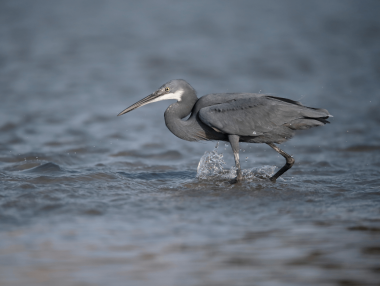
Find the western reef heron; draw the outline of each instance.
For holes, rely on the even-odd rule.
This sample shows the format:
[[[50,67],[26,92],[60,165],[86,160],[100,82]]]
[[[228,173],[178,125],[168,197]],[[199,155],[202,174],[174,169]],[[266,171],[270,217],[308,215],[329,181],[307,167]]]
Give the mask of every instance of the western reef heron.
[[[183,79],[175,79],[164,84],[158,90],[125,109],[117,115],[120,116],[144,105],[158,101],[172,99],[177,100],[167,108],[164,115],[166,125],[172,133],[183,140],[192,141],[207,140],[228,141],[231,145],[237,170],[237,177],[231,182],[238,182],[242,180],[242,175],[239,158],[239,142],[258,143],[265,143],[272,148],[286,159],[286,164],[275,174],[269,179],[276,183],[276,179],[292,167],[295,161],[292,156],[277,147],[274,143],[281,144],[294,136],[295,130],[302,130],[326,124],[331,116],[326,109],[306,107],[299,102],[284,98],[264,94],[246,93],[216,93],[206,95],[198,99],[196,92],[192,86]],[[188,116],[188,120],[182,120]]]

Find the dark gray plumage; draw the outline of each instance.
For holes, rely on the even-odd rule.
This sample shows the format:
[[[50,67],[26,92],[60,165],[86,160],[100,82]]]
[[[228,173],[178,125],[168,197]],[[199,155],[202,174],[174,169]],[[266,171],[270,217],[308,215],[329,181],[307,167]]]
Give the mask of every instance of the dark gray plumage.
[[[277,147],[274,143],[280,144],[292,138],[295,130],[301,130],[330,123],[326,119],[331,116],[327,110],[307,107],[296,101],[288,99],[263,94],[247,93],[231,93],[209,94],[198,99],[195,90],[184,80],[179,79],[170,81],[163,85],[155,92],[122,111],[117,115],[122,115],[146,104],[168,99],[178,100],[168,107],[164,114],[166,125],[171,132],[178,137],[188,141],[211,140],[229,141],[234,154],[237,171],[237,176],[234,182],[240,181],[242,177],[239,159],[239,142],[258,143],[266,143],[280,154],[286,158],[286,165],[270,178],[273,182],[294,164],[294,159],[289,155]],[[188,120],[181,120],[189,115]]]

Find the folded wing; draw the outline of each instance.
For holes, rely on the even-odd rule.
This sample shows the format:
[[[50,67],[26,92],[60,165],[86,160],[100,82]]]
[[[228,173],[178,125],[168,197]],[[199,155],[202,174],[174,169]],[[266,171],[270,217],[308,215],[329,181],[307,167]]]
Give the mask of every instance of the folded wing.
[[[321,125],[328,123],[327,119],[330,115],[327,110],[312,108],[304,106],[298,102],[287,99],[264,95],[248,94],[247,95],[222,103],[204,107],[200,109],[198,115],[201,121],[215,130],[227,134],[243,136],[258,136],[263,134],[269,132],[279,126],[285,125],[294,130],[305,129]]]

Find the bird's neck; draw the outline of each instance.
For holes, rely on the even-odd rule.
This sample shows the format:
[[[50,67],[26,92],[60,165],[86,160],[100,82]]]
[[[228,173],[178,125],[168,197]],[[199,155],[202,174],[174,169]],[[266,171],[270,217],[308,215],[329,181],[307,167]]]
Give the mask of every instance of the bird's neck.
[[[196,127],[195,121],[191,118],[188,120],[181,120],[191,113],[193,107],[198,99],[194,93],[192,96],[187,96],[179,101],[169,106],[165,112],[164,116],[165,118],[165,123],[169,130],[175,135],[180,138],[184,140],[191,141],[195,141],[199,140],[193,135]]]

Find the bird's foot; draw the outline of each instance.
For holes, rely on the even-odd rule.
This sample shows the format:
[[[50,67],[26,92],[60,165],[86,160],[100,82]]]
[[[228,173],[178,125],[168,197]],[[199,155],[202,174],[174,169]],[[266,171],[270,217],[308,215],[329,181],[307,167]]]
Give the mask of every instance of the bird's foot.
[[[273,175],[269,180],[273,183],[276,183],[276,181],[277,177],[276,179]]]

